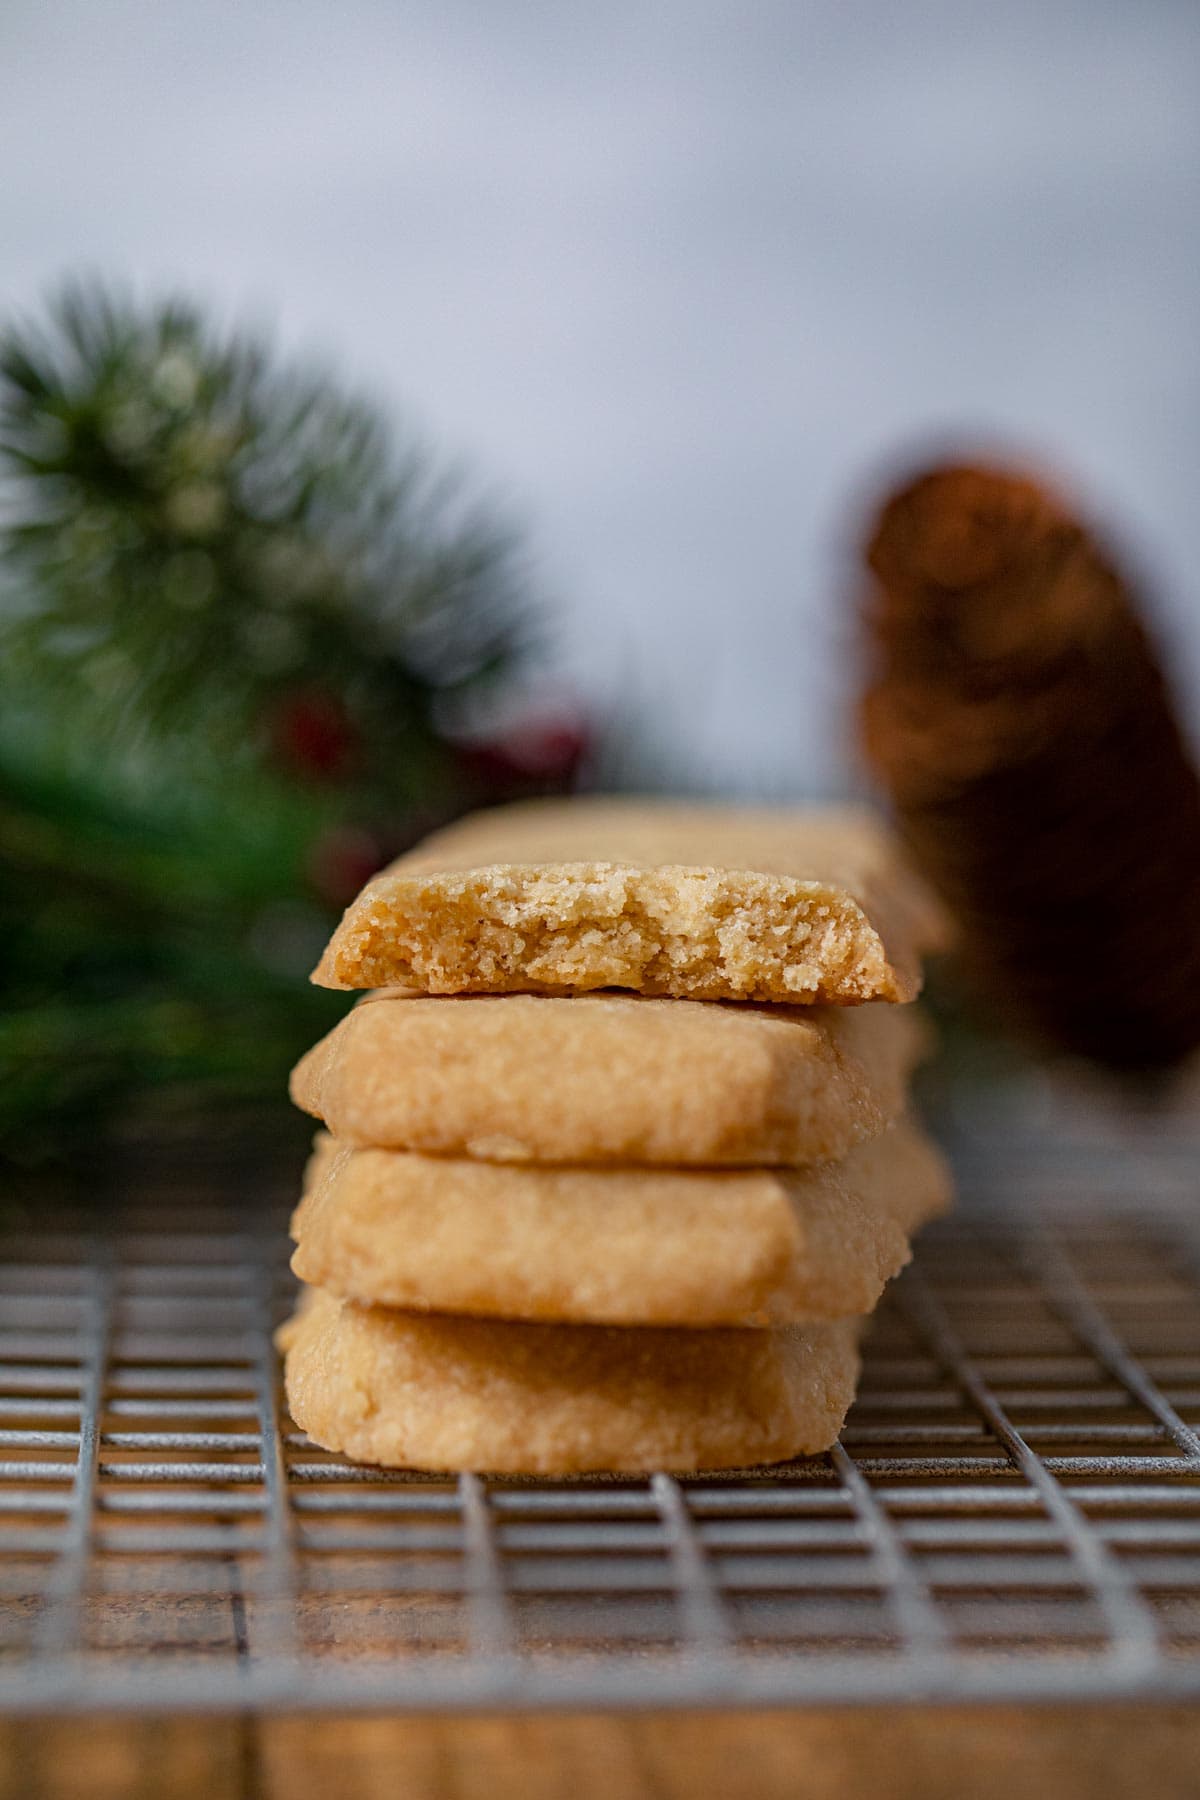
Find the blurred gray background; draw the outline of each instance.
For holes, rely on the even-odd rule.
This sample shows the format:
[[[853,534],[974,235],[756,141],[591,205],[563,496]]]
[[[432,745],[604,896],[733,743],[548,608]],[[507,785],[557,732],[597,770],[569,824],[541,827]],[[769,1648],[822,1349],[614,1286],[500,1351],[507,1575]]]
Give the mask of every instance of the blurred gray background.
[[[531,529],[542,587],[561,609],[561,659],[587,695],[649,714],[670,754],[724,787],[817,790],[845,785],[846,549],[864,493],[898,453],[956,439],[1024,450],[1068,475],[1092,508],[1113,519],[1156,583],[1180,681],[1200,690],[1200,332],[1200,8],[1191,0],[1024,0],[988,7],[947,0],[572,5],[201,0],[2,0],[0,16],[0,306],[30,305],[68,268],[132,276],[149,293],[181,282],[235,316],[263,319],[394,399],[508,496]]]

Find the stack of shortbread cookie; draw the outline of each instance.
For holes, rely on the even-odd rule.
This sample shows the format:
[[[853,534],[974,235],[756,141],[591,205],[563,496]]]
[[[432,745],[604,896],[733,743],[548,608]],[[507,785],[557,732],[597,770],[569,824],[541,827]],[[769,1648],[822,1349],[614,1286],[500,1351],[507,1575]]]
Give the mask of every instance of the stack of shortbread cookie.
[[[323,1122],[293,1225],[295,1270],[310,1288],[282,1336],[291,1413],[315,1441],[366,1461],[407,1467],[540,1474],[745,1466],[822,1450],[833,1442],[855,1391],[859,1325],[909,1255],[910,1235],[950,1197],[943,1162],[906,1114],[907,1081],[925,1041],[914,1007],[920,954],[938,940],[939,918],[878,824],[861,814],[733,812],[650,803],[581,800],[502,809],[452,826],[373,880],[344,916],[315,975],[321,984],[372,991],[295,1069],[292,1098]]]

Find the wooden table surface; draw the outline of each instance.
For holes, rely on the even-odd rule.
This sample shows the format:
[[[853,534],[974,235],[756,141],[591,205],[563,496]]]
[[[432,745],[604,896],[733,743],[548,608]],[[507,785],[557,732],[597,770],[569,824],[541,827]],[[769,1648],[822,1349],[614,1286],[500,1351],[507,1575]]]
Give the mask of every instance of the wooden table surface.
[[[1108,1800],[1117,1795],[1149,1800],[1195,1800],[1200,1793],[1200,1707],[1094,1706],[1068,1709],[878,1708],[730,1714],[554,1715],[459,1718],[279,1718],[38,1720],[0,1722],[0,1800],[305,1800],[682,1800],[783,1800],[1042,1800]]]

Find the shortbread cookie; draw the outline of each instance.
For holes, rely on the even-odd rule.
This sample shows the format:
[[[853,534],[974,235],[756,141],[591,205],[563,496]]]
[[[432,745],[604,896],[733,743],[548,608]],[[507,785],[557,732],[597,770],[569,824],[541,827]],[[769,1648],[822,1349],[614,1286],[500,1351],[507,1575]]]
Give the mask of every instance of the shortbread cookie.
[[[858,1369],[856,1321],[845,1320],[765,1331],[644,1329],[504,1322],[364,1307],[311,1289],[311,1298],[280,1334],[291,1417],[316,1443],[365,1462],[405,1468],[540,1475],[743,1467],[825,1450],[834,1442],[854,1393]]]
[[[838,1162],[801,1169],[705,1170],[521,1167],[390,1151],[348,1149],[322,1134],[308,1171],[305,1195],[292,1220],[295,1274],[342,1297],[389,1306],[525,1320],[607,1324],[703,1326],[784,1324],[866,1313],[909,1257],[909,1234],[949,1202],[949,1173],[933,1145],[909,1122],[900,1122]]]
[[[914,1008],[799,1009],[672,1001],[612,993],[564,998],[522,995],[439,998],[388,994],[363,1001],[302,1059],[292,1074],[291,1098],[348,1144],[506,1161],[745,1165],[834,1160],[903,1111],[906,1080],[925,1036]]]
[[[665,803],[578,799],[567,802],[535,802],[479,814],[434,836],[373,880],[346,912],[313,977],[322,986],[354,988],[401,985],[432,993],[491,992],[573,993],[611,986],[671,997],[844,1004],[910,1000],[920,988],[919,955],[940,941],[940,916],[878,822],[860,811],[757,812]]]

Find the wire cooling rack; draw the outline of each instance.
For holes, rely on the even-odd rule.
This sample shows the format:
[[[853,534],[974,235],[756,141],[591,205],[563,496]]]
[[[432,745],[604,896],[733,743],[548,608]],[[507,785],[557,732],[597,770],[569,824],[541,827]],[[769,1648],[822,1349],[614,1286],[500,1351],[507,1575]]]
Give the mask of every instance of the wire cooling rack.
[[[861,1395],[832,1454],[738,1476],[526,1483],[381,1474],[315,1449],[286,1418],[269,1328],[288,1307],[283,1189],[277,1172],[255,1190],[211,1158],[145,1159],[95,1208],[15,1194],[6,1207],[0,1274],[0,1706],[13,1709],[438,1708],[1170,1696],[1200,1695],[1200,1120],[1140,1124],[1025,1097],[956,1129],[962,1206],[923,1238],[916,1265],[891,1289],[868,1339]]]

